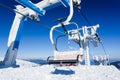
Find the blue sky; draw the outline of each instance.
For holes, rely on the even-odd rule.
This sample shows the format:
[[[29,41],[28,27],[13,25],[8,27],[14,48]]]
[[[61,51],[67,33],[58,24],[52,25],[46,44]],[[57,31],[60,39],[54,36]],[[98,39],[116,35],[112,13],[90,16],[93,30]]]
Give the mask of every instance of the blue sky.
[[[99,27],[98,32],[100,36],[105,47],[107,53],[109,53],[110,57],[116,58],[120,58],[120,46],[119,48],[120,42],[120,4],[119,6],[120,0],[82,0],[81,7],[82,12],[85,14],[93,26],[94,25],[98,24],[100,25],[100,29]],[[18,57],[44,57],[48,56],[53,55],[53,47],[51,44],[49,37],[49,32],[50,30],[44,26],[42,26],[30,20],[29,20],[25,22],[25,23],[22,35],[19,49],[18,53]],[[14,19],[15,13],[12,12],[4,8],[0,7],[0,56],[4,56],[6,52],[7,48],[7,41],[9,32]],[[53,27],[51,26],[58,24],[53,22],[53,20],[54,20],[61,17],[67,16],[69,13],[69,8],[65,8],[64,6],[60,6],[51,10],[48,10],[44,16],[40,16],[41,23],[43,23],[49,27]],[[85,20],[77,10],[76,8],[74,14],[72,21],[76,22],[81,27],[86,25],[88,26],[87,22]],[[4,4],[12,8],[18,4],[13,0],[1,0],[0,3]],[[91,55],[103,53],[101,46],[98,48],[94,48],[94,47],[90,45],[90,49]],[[41,0],[32,0],[30,1],[38,2]],[[62,41],[61,43],[63,43]]]

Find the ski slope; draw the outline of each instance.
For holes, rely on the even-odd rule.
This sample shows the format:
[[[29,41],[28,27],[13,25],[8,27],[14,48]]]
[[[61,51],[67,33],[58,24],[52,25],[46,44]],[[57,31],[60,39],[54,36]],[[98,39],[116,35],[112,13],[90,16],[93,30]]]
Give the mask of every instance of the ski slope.
[[[113,66],[88,66],[90,67],[86,66],[80,65],[76,67],[77,66],[61,67],[55,67],[52,65],[41,65],[33,63],[26,61],[21,60],[17,60],[17,64],[18,64],[21,66],[17,68],[8,67],[10,68],[1,68],[0,71],[0,80],[119,80],[120,78],[120,71],[116,68]]]

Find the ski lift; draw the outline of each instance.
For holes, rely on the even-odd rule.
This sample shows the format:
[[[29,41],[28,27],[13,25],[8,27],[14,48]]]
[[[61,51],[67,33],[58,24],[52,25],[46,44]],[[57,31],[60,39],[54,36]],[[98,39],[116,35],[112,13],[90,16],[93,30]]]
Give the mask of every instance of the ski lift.
[[[82,58],[83,54],[81,46],[79,42],[81,41],[79,41],[80,39],[80,35],[78,30],[77,29],[78,29],[78,25],[76,23],[72,22],[70,22],[66,24],[61,21],[65,18],[61,18],[56,21],[58,21],[61,23],[57,25],[52,27],[50,31],[50,39],[54,47],[54,58],[53,56],[49,56],[47,60],[48,62],[48,64],[53,64],[61,66],[72,66],[70,65],[77,66],[78,65],[81,60],[82,62]],[[68,40],[71,40],[76,42],[79,46],[79,50],[65,51],[59,51],[57,47],[57,43],[59,38],[63,37],[66,36],[68,37]],[[64,34],[57,37],[55,42],[53,39],[53,31],[57,29],[55,28],[60,28],[58,27],[62,27],[64,31]],[[76,29],[74,30],[73,31],[71,30],[67,31],[65,27],[67,26],[68,27],[71,25],[73,25],[71,24],[75,25]]]

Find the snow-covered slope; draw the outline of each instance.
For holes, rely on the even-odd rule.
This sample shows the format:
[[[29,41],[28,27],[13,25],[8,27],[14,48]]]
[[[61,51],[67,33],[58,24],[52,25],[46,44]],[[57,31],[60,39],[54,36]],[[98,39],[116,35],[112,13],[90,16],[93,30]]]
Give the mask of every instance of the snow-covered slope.
[[[113,66],[88,66],[90,67],[86,66],[80,65],[76,67],[77,66],[61,67],[55,67],[52,65],[40,65],[33,63],[21,60],[17,60],[17,64],[20,64],[20,67],[16,68],[11,68],[13,67],[8,68],[4,68],[0,69],[0,80],[119,80],[120,78],[120,71],[116,68]]]

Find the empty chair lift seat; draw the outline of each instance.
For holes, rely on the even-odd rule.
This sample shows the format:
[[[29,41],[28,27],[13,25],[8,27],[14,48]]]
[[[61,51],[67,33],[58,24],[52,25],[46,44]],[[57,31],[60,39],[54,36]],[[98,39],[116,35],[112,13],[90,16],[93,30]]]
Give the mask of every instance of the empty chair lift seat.
[[[63,65],[67,66],[72,65],[76,65],[80,62],[78,61],[82,61],[82,54],[80,54],[80,51],[70,51],[62,52],[54,51],[54,59],[52,60],[48,60],[48,63],[51,64],[57,64],[63,66]]]

